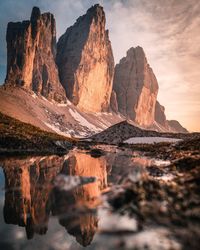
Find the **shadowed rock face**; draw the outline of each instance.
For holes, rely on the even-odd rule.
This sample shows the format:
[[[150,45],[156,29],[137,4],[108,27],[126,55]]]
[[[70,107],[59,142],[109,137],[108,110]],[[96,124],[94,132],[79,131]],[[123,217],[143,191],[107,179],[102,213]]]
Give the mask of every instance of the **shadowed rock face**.
[[[169,120],[167,121],[169,128],[170,126],[170,130],[174,132],[187,133],[188,133],[187,129],[184,128],[178,121],[174,120]]]
[[[168,131],[181,133],[185,133],[189,132],[177,121],[175,120],[167,120],[166,118],[164,105],[163,107],[157,100],[155,108],[155,121],[161,125]]]
[[[157,95],[158,91],[158,84],[155,76],[153,72],[148,63],[143,50],[141,47],[128,49],[126,57],[122,58],[115,68],[113,88],[116,93],[119,111],[125,116],[141,125],[147,126],[153,123],[154,119],[155,108]]]
[[[155,113],[155,121],[162,125],[162,126],[167,127],[167,123],[166,119],[165,110],[164,106],[163,106],[157,101],[156,100]]]
[[[102,7],[98,5],[95,5],[89,9],[86,14],[78,18],[75,24],[67,29],[64,35],[61,36],[57,45],[57,57],[56,59],[59,70],[60,81],[65,89],[67,97],[76,105],[83,110],[94,112],[106,111],[109,107],[114,70],[114,62],[111,45],[109,40],[108,31],[105,30],[105,14]]]
[[[111,110],[115,112],[116,113],[118,113],[118,106],[116,92],[113,90],[111,94],[110,105]]]
[[[7,41],[7,70],[6,83],[11,85],[22,86],[27,89],[33,90],[35,93],[40,94],[49,99],[53,99],[59,102],[65,101],[65,92],[60,83],[59,80],[57,68],[55,63],[56,45],[56,30],[55,19],[51,13],[47,13],[41,14],[39,8],[33,7],[30,21],[26,21],[13,23],[13,22],[8,23],[6,39]]]

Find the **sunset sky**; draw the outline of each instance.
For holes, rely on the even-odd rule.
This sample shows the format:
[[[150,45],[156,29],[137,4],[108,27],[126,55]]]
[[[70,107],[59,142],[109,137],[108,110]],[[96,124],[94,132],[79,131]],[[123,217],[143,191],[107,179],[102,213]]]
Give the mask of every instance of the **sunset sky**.
[[[167,119],[176,119],[185,127],[190,131],[200,131],[200,0],[106,0],[102,1],[94,0],[17,0],[0,0],[0,7],[1,11],[0,18],[0,83],[4,82],[6,71],[6,29],[8,21],[21,21],[30,18],[31,10],[33,6],[39,6],[42,12],[51,12],[55,15],[57,26],[57,39],[71,25],[72,25],[79,16],[84,14],[89,7],[95,3],[99,3],[103,6],[106,13],[107,22],[116,64],[121,58],[126,55],[126,51],[131,47],[142,46],[145,52],[150,65],[153,69],[159,84],[159,90],[158,99],[161,104],[165,106]]]

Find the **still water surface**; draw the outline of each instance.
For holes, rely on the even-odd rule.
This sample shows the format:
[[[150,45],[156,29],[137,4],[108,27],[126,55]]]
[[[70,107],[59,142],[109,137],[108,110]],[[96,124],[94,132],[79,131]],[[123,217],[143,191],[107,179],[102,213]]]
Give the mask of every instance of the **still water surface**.
[[[49,156],[18,158],[8,158],[1,160],[0,179],[0,249],[7,250],[35,249],[48,250],[80,249],[84,248],[89,249],[133,249],[133,246],[143,249],[149,245],[151,249],[170,249],[171,245],[175,249],[179,249],[179,245],[174,241],[168,239],[166,231],[161,228],[151,229],[140,231],[137,220],[128,216],[126,213],[114,213],[108,203],[108,197],[116,192],[120,192],[124,181],[129,177],[133,182],[144,176],[148,176],[147,168],[152,165],[165,165],[169,163],[147,158],[138,153],[118,150],[114,148],[100,157],[92,156],[87,151],[73,150],[67,155],[61,157],[55,155]],[[170,179],[170,176],[163,176],[163,178]],[[152,237],[156,239],[152,242]]]

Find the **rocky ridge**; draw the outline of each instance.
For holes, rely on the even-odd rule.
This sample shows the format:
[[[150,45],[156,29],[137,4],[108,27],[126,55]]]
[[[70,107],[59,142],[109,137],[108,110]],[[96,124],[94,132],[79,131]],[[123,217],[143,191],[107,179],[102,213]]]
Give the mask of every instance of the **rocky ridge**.
[[[132,121],[136,125],[160,131],[187,132],[177,121],[167,122],[164,107],[157,102],[158,84],[156,78],[148,63],[143,49],[139,47],[129,49],[126,56],[119,61],[114,70],[114,61],[108,32],[105,28],[105,14],[102,7],[98,4],[91,7],[86,14],[78,18],[75,24],[67,29],[65,33],[61,36],[56,47],[56,33],[55,20],[52,14],[48,13],[41,14],[39,8],[33,7],[30,21],[26,21],[8,24],[7,33],[7,40],[8,60],[6,81],[5,86],[0,89],[1,112],[49,131],[54,131],[61,134],[66,133],[75,136],[87,136],[107,128],[112,125],[125,119]],[[56,103],[64,103],[62,107]],[[40,98],[46,97],[44,101]],[[29,96],[33,97],[28,101]],[[46,98],[50,103],[45,102]],[[19,89],[24,89],[27,93]],[[67,101],[67,97],[71,102]]]

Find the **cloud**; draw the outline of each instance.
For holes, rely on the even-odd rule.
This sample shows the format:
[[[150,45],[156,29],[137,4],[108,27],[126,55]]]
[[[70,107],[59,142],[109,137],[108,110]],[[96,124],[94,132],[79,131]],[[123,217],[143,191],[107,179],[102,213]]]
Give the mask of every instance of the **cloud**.
[[[161,103],[166,107],[166,113],[169,118],[178,120],[191,130],[200,130],[200,125],[196,125],[196,123],[200,124],[200,117],[196,117],[199,110],[200,98],[200,72],[199,68],[200,62],[200,37],[199,33],[200,21],[200,1],[198,0],[132,0],[101,0],[97,1],[93,0],[59,0],[55,1],[49,0],[17,0],[1,0],[0,5],[1,12],[0,19],[0,66],[1,82],[5,76],[6,56],[6,50],[5,35],[7,22],[13,20],[29,19],[32,6],[36,5],[40,7],[42,12],[50,11],[55,15],[57,26],[57,31],[58,37],[65,32],[66,28],[73,24],[80,15],[83,15],[90,6],[96,3],[103,5],[106,13],[107,23],[116,63],[124,56],[130,47],[139,45],[143,47],[150,65],[151,65],[158,80],[160,88],[158,98]]]

